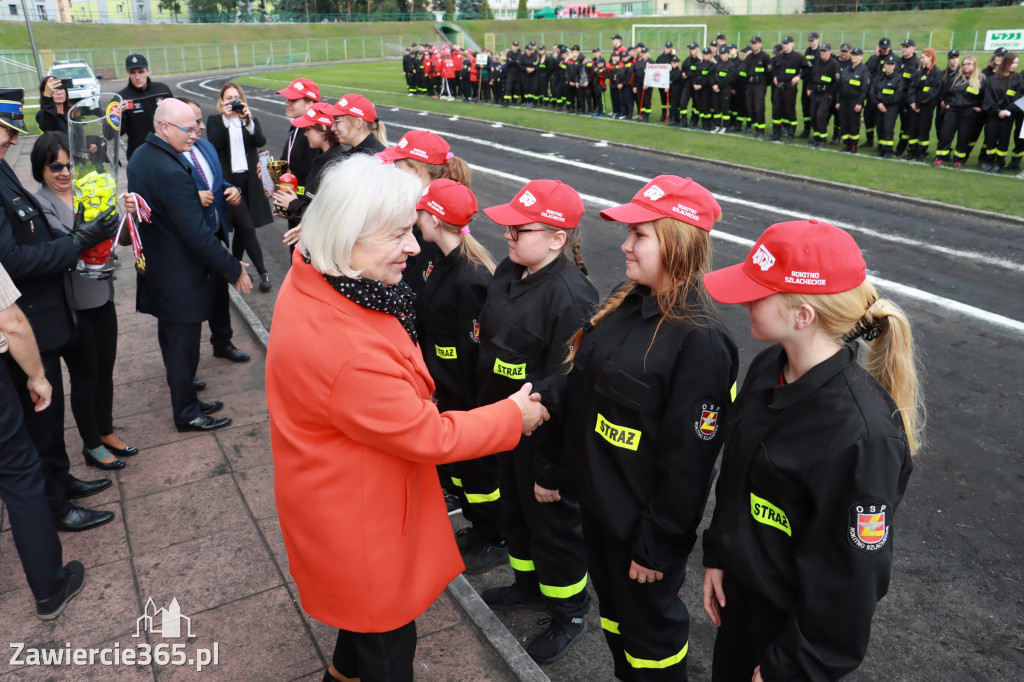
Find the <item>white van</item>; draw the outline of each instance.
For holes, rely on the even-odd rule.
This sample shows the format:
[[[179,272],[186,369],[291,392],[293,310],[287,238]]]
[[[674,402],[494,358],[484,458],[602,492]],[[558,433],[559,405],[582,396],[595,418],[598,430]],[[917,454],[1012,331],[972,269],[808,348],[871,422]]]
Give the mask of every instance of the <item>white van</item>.
[[[78,60],[56,61],[50,68],[48,75],[66,82],[71,81],[68,91],[69,100],[76,100],[95,96],[101,94],[101,87],[98,78],[86,62]]]

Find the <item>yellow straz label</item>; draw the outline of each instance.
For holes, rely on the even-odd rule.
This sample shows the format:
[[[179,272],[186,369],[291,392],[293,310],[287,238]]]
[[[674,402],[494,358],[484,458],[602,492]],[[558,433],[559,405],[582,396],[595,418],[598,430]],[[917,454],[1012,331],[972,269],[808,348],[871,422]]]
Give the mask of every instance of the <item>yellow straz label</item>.
[[[524,363],[515,365],[503,362],[497,357],[493,367],[493,372],[498,375],[513,379],[521,380],[525,380],[526,376],[526,364]]]
[[[446,359],[457,359],[457,354],[456,347],[442,347],[435,344],[436,355],[441,358]]]
[[[861,83],[861,81],[856,79],[851,79],[848,83],[852,86],[859,86]]]
[[[895,90],[894,89],[882,88],[882,93],[886,95],[890,95],[894,94]]]
[[[788,535],[792,536],[791,528],[787,516],[781,509],[764,499],[759,497],[752,492],[750,496],[751,508],[751,513],[754,519],[760,523],[779,529]]]
[[[639,441],[642,435],[640,431],[616,425],[609,422],[598,412],[596,422],[595,431],[614,446],[634,451],[638,449]]]

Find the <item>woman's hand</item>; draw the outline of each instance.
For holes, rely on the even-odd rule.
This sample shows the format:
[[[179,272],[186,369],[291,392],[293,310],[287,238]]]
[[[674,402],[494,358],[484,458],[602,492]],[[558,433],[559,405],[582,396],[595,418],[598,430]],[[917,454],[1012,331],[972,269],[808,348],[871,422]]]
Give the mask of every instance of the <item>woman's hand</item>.
[[[755,669],[750,682],[764,682],[760,672],[760,664]]]
[[[706,568],[703,585],[703,603],[704,609],[712,621],[717,627],[721,627],[720,607],[726,606],[723,584],[724,570],[715,568]]]
[[[550,418],[548,411],[541,403],[541,394],[532,392],[532,383],[527,382],[514,394],[508,397],[519,405],[522,415],[522,434],[529,437],[538,427]]]
[[[663,573],[655,570],[646,568],[631,560],[631,562],[628,575],[630,579],[642,584],[663,580]]]
[[[252,115],[250,110],[247,105],[248,104],[243,103],[243,108],[241,113],[241,117],[244,123],[247,125],[252,121]]]
[[[283,236],[283,243],[289,246],[294,246],[299,242],[301,233],[301,224],[286,231]]]
[[[137,202],[133,193],[127,193],[123,200],[124,202],[125,211],[129,213],[136,213],[138,208]]]
[[[61,87],[61,81],[53,77],[49,77],[44,87],[43,96],[53,98],[53,91]]]
[[[272,195],[273,203],[278,207],[282,209],[287,209],[291,202],[299,197],[297,194],[289,188],[278,188]]]
[[[558,490],[546,489],[535,482],[534,489],[535,499],[540,503],[549,503],[559,501],[561,498]]]

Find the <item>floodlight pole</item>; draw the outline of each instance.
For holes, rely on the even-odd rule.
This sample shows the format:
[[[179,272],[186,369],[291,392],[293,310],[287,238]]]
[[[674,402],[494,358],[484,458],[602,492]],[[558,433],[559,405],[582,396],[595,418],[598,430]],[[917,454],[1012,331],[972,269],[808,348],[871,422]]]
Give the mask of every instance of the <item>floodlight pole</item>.
[[[37,76],[41,82],[44,75],[39,54],[37,49],[33,31],[30,19],[26,0],[21,0],[23,11],[25,15],[25,20],[36,67]]]

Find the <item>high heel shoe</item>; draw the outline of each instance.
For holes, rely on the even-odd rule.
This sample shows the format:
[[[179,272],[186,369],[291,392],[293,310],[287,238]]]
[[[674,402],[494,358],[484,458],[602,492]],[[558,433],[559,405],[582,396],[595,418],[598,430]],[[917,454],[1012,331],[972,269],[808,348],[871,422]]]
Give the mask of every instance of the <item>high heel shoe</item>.
[[[103,445],[91,450],[83,447],[82,454],[87,466],[94,466],[106,470],[115,470],[122,469],[126,466],[126,462],[113,456]],[[109,458],[99,459],[105,453]]]
[[[103,443],[102,446],[103,447],[116,457],[127,457],[136,455],[139,453],[139,449],[132,445],[128,445],[124,448],[116,448],[110,445]]]

